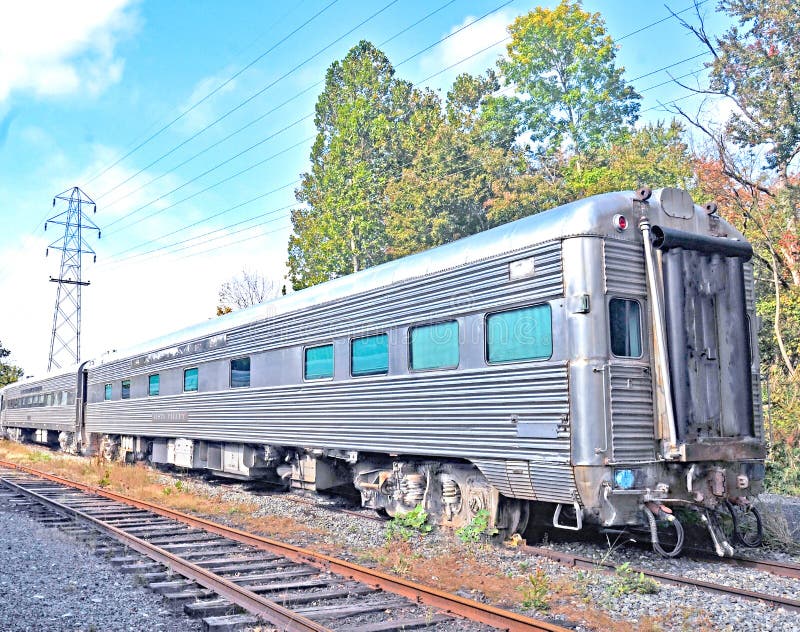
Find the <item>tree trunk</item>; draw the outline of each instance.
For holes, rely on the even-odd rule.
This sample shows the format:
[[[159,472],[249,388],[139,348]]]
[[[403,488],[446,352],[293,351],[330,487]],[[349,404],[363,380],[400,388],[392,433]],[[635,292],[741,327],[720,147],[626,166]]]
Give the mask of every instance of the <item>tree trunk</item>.
[[[789,372],[790,376],[794,376],[795,369],[789,357],[785,347],[781,332],[780,321],[780,280],[778,276],[778,262],[777,257],[773,249],[769,249],[772,259],[772,265],[775,300],[775,310],[774,331],[782,359]]]

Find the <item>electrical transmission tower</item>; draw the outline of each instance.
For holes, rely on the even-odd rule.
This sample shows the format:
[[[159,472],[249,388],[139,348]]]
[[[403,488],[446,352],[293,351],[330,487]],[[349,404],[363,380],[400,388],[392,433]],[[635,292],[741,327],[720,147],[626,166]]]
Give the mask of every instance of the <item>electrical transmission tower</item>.
[[[81,304],[81,291],[83,286],[88,286],[89,282],[82,279],[81,264],[82,254],[92,254],[96,262],[96,253],[86,241],[83,235],[84,231],[96,230],[99,239],[101,231],[88,216],[84,209],[90,205],[96,213],[96,203],[78,187],[73,187],[54,197],[53,208],[58,200],[67,202],[67,208],[49,219],[45,223],[45,231],[50,223],[65,226],[63,236],[49,245],[46,254],[52,248],[62,251],[59,278],[50,277],[50,281],[58,284],[54,314],[48,365],[48,372],[54,367],[59,368],[80,362]]]

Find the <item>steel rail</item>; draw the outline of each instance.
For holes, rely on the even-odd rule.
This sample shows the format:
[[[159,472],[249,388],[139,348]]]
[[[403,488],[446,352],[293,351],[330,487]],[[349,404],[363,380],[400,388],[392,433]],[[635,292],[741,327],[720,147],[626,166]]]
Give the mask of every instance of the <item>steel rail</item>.
[[[71,517],[76,517],[95,526],[132,549],[147,557],[163,564],[182,576],[192,580],[267,622],[277,625],[282,629],[298,632],[329,632],[328,628],[277,604],[226,579],[144,540],[130,534],[82,511],[61,503],[4,478],[0,478],[6,487],[53,509],[59,513]]]
[[[520,614],[468,599],[343,560],[296,546],[249,533],[213,522],[87,484],[78,482],[22,465],[0,460],[0,466],[24,472],[70,487],[88,492],[166,517],[259,549],[272,552],[299,563],[305,563],[406,598],[454,615],[511,632],[569,632],[568,628],[530,618]]]
[[[715,583],[639,568],[630,567],[632,572],[639,573],[663,583],[680,586],[689,586],[699,588],[703,590],[765,603],[772,606],[784,608],[795,611],[800,611],[800,601],[786,597],[766,594]],[[548,558],[571,567],[598,570],[605,572],[616,572],[616,567],[613,563],[573,554],[539,547],[525,546],[523,550],[530,553]],[[779,566],[779,563],[772,563]]]
[[[767,572],[775,575],[792,579],[800,579],[800,564],[788,562],[782,562],[774,560],[759,560],[739,557],[727,558],[719,558],[703,551],[690,551],[689,556],[722,563],[727,565],[734,566]]]

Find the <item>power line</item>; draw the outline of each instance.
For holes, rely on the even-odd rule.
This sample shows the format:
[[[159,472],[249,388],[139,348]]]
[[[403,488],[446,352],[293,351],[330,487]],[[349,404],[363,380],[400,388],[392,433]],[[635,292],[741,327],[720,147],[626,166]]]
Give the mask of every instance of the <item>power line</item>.
[[[283,79],[289,76],[306,64],[368,22],[397,2],[399,0],[394,0],[327,45],[280,77],[246,99],[186,140],[137,173],[137,175],[191,140],[195,138],[225,118],[251,101]],[[451,33],[397,64],[396,68],[406,63],[423,52],[443,42],[447,39],[482,20],[506,6],[515,0],[508,0],[486,13],[473,20],[456,31]],[[441,8],[430,13],[420,20],[402,30],[390,39],[406,32],[437,12]],[[117,223],[127,217],[140,211],[141,207],[115,220],[109,226]],[[171,191],[145,205],[152,204],[175,191]],[[304,92],[325,82],[321,81],[308,88]],[[385,45],[382,42],[379,46]]]
[[[351,29],[300,63],[245,99],[194,134],[189,138],[185,140],[151,163],[151,166],[165,157],[169,155],[223,120],[249,103],[284,79],[288,77],[309,62],[362,26],[379,15],[398,2],[400,0],[391,0],[387,4]],[[145,169],[141,169],[133,176],[124,182],[126,182],[139,174]],[[122,185],[121,184],[113,188],[112,191]]]
[[[292,101],[325,82],[321,80],[312,84],[263,114],[252,120],[235,131],[178,164],[142,185],[104,205],[107,208],[137,192],[176,170],[213,148],[221,144],[267,117]],[[99,197],[100,198],[128,182],[195,138],[205,131],[205,128],[189,138],[156,159],[141,169],[124,181],[115,186]],[[381,47],[420,24],[456,1],[450,0],[443,5],[424,16],[412,24],[399,31],[388,39],[377,46]],[[342,36],[342,38],[350,34],[351,31]]]
[[[254,220],[269,216],[292,207],[294,205],[290,204],[251,217],[196,236],[161,246],[146,252],[133,254],[118,260],[111,263],[112,266],[125,264],[133,259],[153,254],[176,246],[207,237],[216,233],[228,231],[229,229]],[[444,174],[431,174],[429,178],[422,182],[428,182],[461,173],[475,168],[474,165],[468,165]],[[196,244],[185,246],[169,253],[177,252],[202,245],[225,236],[225,235]],[[283,188],[296,184],[301,180],[296,180],[273,190],[268,193],[273,193]],[[231,234],[236,234],[256,227],[254,226],[236,231]],[[460,159],[456,158],[439,164],[441,165],[451,163]],[[393,177],[391,181],[397,181],[402,178],[402,174]],[[197,225],[204,221],[202,220],[184,228],[189,228]],[[255,201],[255,198],[237,206],[240,206]],[[227,209],[217,214],[217,216],[223,214],[232,209]],[[173,234],[181,231],[173,231]],[[117,255],[111,255],[113,259]]]
[[[234,156],[222,162],[201,174],[195,177],[172,190],[122,216],[107,225],[111,226],[139,212],[148,206],[174,193],[178,190],[204,176],[254,148],[275,135],[273,135],[240,152]],[[478,18],[473,20],[463,27],[438,40],[420,51],[398,63],[396,67],[408,62],[419,54],[443,42],[457,33],[473,25],[506,6],[515,0],[508,0]],[[319,51],[313,56],[297,66],[284,76],[287,76],[298,69],[301,66],[320,54],[364,24],[396,2],[395,0],[387,5],[382,9],[368,18],[358,25],[327,46]],[[194,196],[194,195],[173,204],[166,208],[160,210],[145,217],[125,225],[119,229],[106,234],[113,235],[123,228],[128,227],[157,215]],[[230,111],[213,122],[203,129],[207,129],[221,120],[229,114],[257,96],[257,95],[271,86],[267,86],[265,89],[253,95]],[[199,192],[198,194],[215,187],[232,178],[227,178]],[[310,114],[293,122],[288,127],[298,123],[313,115]],[[460,61],[447,68],[451,68],[474,56],[474,55]],[[251,169],[249,168],[239,172],[231,177],[235,177]],[[410,29],[412,27],[406,27],[401,33]],[[253,166],[264,163],[262,161]],[[196,136],[204,130],[201,130]],[[316,85],[323,82],[318,82]],[[420,21],[414,23],[418,24]]]
[[[89,180],[87,184],[92,182],[109,171],[109,170],[134,153],[169,128],[211,97],[237,78],[243,73],[279,46],[320,16],[332,6],[340,0],[333,0],[318,11],[302,24],[279,41],[254,59],[226,80],[165,125],[114,162]]]
[[[243,169],[181,199],[142,218],[108,233],[112,235],[143,221],[150,219],[178,205],[213,189],[220,185],[254,169],[280,156],[297,147],[306,143],[315,137],[311,136],[303,139],[286,148],[275,153],[255,163],[248,166]],[[199,175],[170,192],[170,194],[206,175],[225,163],[229,162],[234,159],[231,158]],[[147,207],[150,203],[137,209],[137,211]]]
[[[491,45],[486,47],[461,60],[455,64],[453,64],[426,78],[416,83],[415,85],[420,85],[418,84],[423,83],[438,75],[443,73],[455,66],[476,56],[492,48],[493,47],[498,45],[510,38],[507,37],[502,40],[498,41]],[[258,196],[258,197],[241,204],[235,206],[230,209],[228,209],[222,213],[218,213],[210,217],[199,221],[189,226],[196,226],[196,225],[215,218],[224,213],[244,205],[262,197],[264,196]],[[692,58],[688,58],[688,59],[679,61],[652,72],[645,75],[643,75],[639,77],[636,79],[651,75],[669,68],[689,60],[694,58],[693,56]],[[150,242],[145,242],[142,244],[140,244],[131,248],[130,248],[122,252],[127,252],[131,250],[133,250],[146,244]],[[410,59],[417,56],[420,53],[416,53],[418,54],[413,55],[402,62],[400,63],[404,63]],[[504,6],[505,6],[510,3],[506,2],[494,11],[498,10]],[[175,232],[179,232],[180,228],[178,231],[173,231],[173,232],[163,236],[160,238],[174,234]],[[441,40],[439,41],[442,41],[455,34],[455,32],[449,35]],[[140,255],[147,254],[154,251],[149,251],[146,253],[139,253]],[[431,46],[429,46],[422,50],[426,50],[430,50]],[[409,27],[408,26],[406,30],[410,28],[414,26],[413,25]],[[285,186],[281,188],[284,188],[290,185],[283,185]],[[180,203],[180,201],[173,204],[174,205]],[[198,194],[203,192],[208,189],[205,189],[205,190],[198,193]],[[293,181],[294,184],[298,181]],[[419,21],[416,23],[415,24],[419,24]],[[159,250],[164,249],[160,248]],[[152,240],[150,241],[154,241],[156,240]],[[168,247],[170,246],[167,246],[164,248]],[[437,10],[441,10],[441,7],[440,9]],[[396,37],[396,34],[395,36],[392,37]],[[481,16],[484,17],[486,16]],[[162,209],[165,210],[167,209]],[[143,218],[146,219],[148,218]],[[120,254],[122,253],[117,253]]]
[[[700,6],[709,1],[707,0],[701,0],[695,4],[695,3],[679,11],[669,15],[661,19],[639,28],[620,37],[614,39],[615,42],[619,42],[650,28],[657,25],[674,18],[676,16]]]
[[[658,73],[676,66],[680,65],[684,63],[710,54],[708,51],[705,51],[678,61],[668,65],[644,74],[638,76],[632,79],[628,80],[628,84],[638,80]]]

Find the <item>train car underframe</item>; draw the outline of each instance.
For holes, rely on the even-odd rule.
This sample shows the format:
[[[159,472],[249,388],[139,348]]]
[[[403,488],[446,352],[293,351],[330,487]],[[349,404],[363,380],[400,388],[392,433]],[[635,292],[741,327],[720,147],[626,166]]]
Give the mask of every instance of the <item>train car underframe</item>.
[[[132,437],[111,435],[93,435],[87,447],[109,459],[131,462],[146,460],[154,464],[209,471],[220,476],[244,480],[266,480],[294,491],[359,496],[362,505],[388,517],[404,514],[421,505],[435,523],[455,529],[470,524],[482,511],[499,540],[518,533],[534,536],[544,527],[578,531],[590,524],[608,532],[643,531],[659,554],[672,557],[681,553],[684,529],[674,510],[680,508],[696,511],[697,521],[706,526],[718,555],[733,555],[733,545],[760,546],[761,518],[748,499],[761,491],[764,467],[761,460],[656,462],[620,467],[574,467],[579,496],[572,505],[508,498],[499,493],[476,466],[466,461],[446,461],[421,457],[395,457],[351,451],[208,442],[200,440]],[[726,534],[721,524],[724,518],[735,530]],[[670,545],[663,544],[662,529],[669,532]]]

